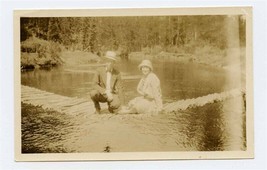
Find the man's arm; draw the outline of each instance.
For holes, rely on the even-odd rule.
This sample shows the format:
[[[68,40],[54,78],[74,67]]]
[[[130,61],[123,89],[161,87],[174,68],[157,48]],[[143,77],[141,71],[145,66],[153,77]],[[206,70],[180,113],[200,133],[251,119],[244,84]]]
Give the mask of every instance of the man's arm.
[[[97,90],[102,94],[104,94],[106,90],[103,86],[104,86],[103,82],[101,82],[100,75],[98,71],[96,71],[93,79],[93,85],[95,90]]]

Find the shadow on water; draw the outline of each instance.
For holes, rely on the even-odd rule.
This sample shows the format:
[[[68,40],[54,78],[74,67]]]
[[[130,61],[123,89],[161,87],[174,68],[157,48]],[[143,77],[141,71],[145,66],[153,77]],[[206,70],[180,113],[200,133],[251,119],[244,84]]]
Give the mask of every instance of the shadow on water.
[[[180,141],[180,143],[183,143],[186,148],[190,148],[194,150],[203,151],[211,151],[234,150],[246,150],[246,129],[245,110],[244,106],[242,109],[238,108],[231,108],[231,103],[236,103],[240,101],[241,97],[239,98],[229,99],[225,101],[221,102],[216,102],[199,107],[189,109],[181,114],[178,121],[183,124],[180,133],[185,136],[181,139],[186,141]]]
[[[223,145],[224,141],[223,136],[223,130],[224,130],[223,126],[222,113],[222,104],[224,104],[220,102],[216,102],[212,104],[208,104],[201,108],[195,109],[191,109],[189,110],[195,114],[191,114],[192,117],[189,120],[188,127],[186,128],[194,127],[195,124],[196,126],[196,122],[200,122],[201,124],[193,129],[194,132],[198,134],[195,136],[199,139],[195,140],[199,142],[198,143],[197,150],[204,151],[213,151],[224,150]]]
[[[64,145],[59,142],[66,139],[63,137],[67,134],[72,132],[75,124],[72,117],[65,114],[60,113],[50,110],[45,110],[40,106],[34,106],[27,104],[22,103],[21,113],[22,113],[21,125],[22,141],[22,153],[51,153],[49,152],[58,153],[64,153],[71,151],[66,148],[62,146]]]
[[[107,113],[99,115],[94,115],[87,117],[85,115],[73,116],[64,114],[49,110],[45,110],[40,107],[34,107],[30,105],[22,103],[22,153],[46,153],[69,152],[101,152],[142,151],[211,151],[234,150],[246,150],[244,110],[237,110],[233,108],[225,110],[223,106],[227,105],[227,102],[236,102],[236,98],[229,101],[217,102],[198,107],[166,114],[152,115],[116,115]],[[235,112],[235,115],[230,117],[225,115],[231,115]],[[236,129],[236,126],[241,127]]]

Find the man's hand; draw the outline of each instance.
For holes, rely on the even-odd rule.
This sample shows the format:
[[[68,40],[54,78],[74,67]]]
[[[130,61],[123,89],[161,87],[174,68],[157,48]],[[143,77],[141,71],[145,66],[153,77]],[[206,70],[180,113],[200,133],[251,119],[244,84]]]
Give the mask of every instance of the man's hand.
[[[112,101],[113,99],[113,95],[110,90],[106,90],[105,93],[107,96],[108,101]]]

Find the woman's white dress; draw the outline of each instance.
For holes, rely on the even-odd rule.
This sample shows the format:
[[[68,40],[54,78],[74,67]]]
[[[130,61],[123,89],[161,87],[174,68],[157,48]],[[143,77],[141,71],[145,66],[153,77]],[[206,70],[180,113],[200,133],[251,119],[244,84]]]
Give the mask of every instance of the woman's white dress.
[[[143,79],[142,77],[137,87],[137,89],[138,93],[142,96],[135,98],[129,102],[129,107],[137,113],[144,114],[156,114],[162,111],[162,106],[163,108],[162,101],[162,97],[160,85],[160,81],[156,75],[152,72],[151,72],[145,77],[144,75]]]

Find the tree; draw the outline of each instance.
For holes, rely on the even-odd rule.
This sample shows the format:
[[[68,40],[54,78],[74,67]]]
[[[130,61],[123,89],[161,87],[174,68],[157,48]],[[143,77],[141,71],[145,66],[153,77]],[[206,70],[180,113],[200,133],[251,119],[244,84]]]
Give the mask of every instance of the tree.
[[[151,16],[111,17],[61,17],[39,18],[21,18],[21,41],[22,41],[32,36],[51,41],[57,42],[66,47],[66,49],[73,50],[80,50],[94,52],[98,52],[101,48],[107,50],[109,49],[116,50],[123,48],[129,51],[139,51],[145,47],[153,48],[157,45],[166,50],[170,46],[182,48],[185,46],[196,46],[211,45],[222,49],[226,48],[226,29],[224,23],[226,16],[206,15],[208,16],[200,15],[196,16]],[[239,17],[240,41],[245,42],[245,20]]]
[[[53,17],[49,19],[48,28],[48,33],[47,31],[48,36],[48,40],[51,40],[52,41],[61,43],[62,41],[60,34],[61,33],[60,22],[58,18],[54,17]]]

